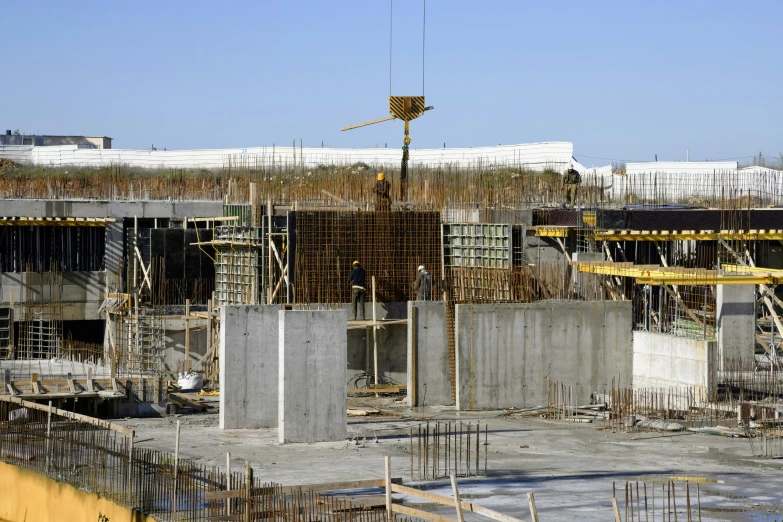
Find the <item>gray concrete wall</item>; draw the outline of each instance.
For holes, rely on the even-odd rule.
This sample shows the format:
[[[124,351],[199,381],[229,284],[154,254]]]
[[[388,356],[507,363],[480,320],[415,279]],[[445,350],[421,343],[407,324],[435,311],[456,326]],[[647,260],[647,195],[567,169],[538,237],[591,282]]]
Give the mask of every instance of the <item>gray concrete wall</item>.
[[[236,305],[221,307],[220,354],[220,400],[219,423],[221,429],[276,427],[278,420],[279,365],[278,360],[280,349],[278,339],[280,305]]]
[[[405,384],[407,376],[407,330],[405,325],[390,325],[377,329],[378,361],[378,372],[380,377],[394,383]],[[348,378],[351,379],[349,387],[364,387],[365,383],[360,376],[369,368],[369,372],[374,372],[373,357],[373,335],[371,329],[350,329],[347,335]]]
[[[140,218],[176,218],[222,216],[222,201],[163,201],[159,200],[137,201],[59,200],[33,199],[2,199],[0,203],[0,215],[9,216],[54,217],[95,217],[132,218],[136,216]]]
[[[592,391],[609,389],[613,378],[630,383],[632,375],[632,358],[631,303],[627,301],[573,302],[562,301],[516,304],[458,305],[456,311],[456,349],[457,409],[464,410],[538,406],[547,404],[549,382],[561,382],[573,385],[578,403],[588,401]]]
[[[105,289],[105,272],[97,271],[93,272],[62,272],[62,288],[63,320],[91,320],[104,319],[98,311],[104,299]],[[13,301],[16,308],[15,315],[16,321],[24,320],[22,305],[26,302],[29,292],[32,296],[31,303],[51,302],[51,273],[20,273],[8,272],[0,274],[0,307],[9,307],[13,295]]]
[[[722,371],[726,360],[739,358],[753,359],[755,351],[755,285],[716,285],[716,338],[719,352],[718,369]]]
[[[405,325],[391,325],[378,329],[377,334],[378,353],[379,357],[378,366],[379,375],[404,385],[407,377],[407,331]],[[356,381],[368,368],[374,372],[372,330],[361,328],[348,330],[348,345],[347,349],[348,373],[348,378],[355,378],[348,387],[354,387]],[[376,303],[376,318],[381,319],[403,319],[407,317],[407,303]],[[300,309],[317,310],[346,310],[351,320],[351,304],[312,304]],[[365,316],[367,320],[372,320],[372,303],[365,303]],[[368,348],[367,342],[368,336],[370,356],[368,360],[367,354]],[[359,382],[358,387],[364,386],[363,382]]]
[[[450,365],[446,311],[446,303],[442,301],[413,301],[408,303],[407,348],[407,379],[408,399],[410,406],[431,406],[454,405]],[[415,388],[416,404],[411,403],[414,390],[414,346],[416,351],[415,362]]]
[[[347,389],[346,361],[347,357],[347,312],[340,311],[279,311],[279,379],[278,430],[280,443],[331,441],[343,440],[347,433],[346,411]]]
[[[164,365],[167,370],[175,372],[184,371],[186,350],[185,341],[185,319],[164,318],[163,322],[165,330]],[[191,368],[207,353],[207,319],[190,319],[190,356]]]
[[[712,363],[716,344],[712,341],[691,339],[660,333],[637,331],[633,333],[633,388],[662,387],[709,386],[710,367]],[[620,382],[620,387],[629,384]]]

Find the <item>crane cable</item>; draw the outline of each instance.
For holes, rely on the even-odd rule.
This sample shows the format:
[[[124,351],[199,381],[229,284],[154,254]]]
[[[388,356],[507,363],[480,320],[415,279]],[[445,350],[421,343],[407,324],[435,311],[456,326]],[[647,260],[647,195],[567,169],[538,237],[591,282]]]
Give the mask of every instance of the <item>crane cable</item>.
[[[392,53],[393,45],[392,47],[393,27],[393,0],[390,0],[390,42],[389,65],[389,77],[390,91],[389,96],[392,97]]]
[[[422,96],[424,96],[425,57],[425,47],[426,25],[426,0],[423,0],[423,24],[422,47]]]
[[[422,42],[422,96],[424,96],[425,86],[425,54],[426,32],[426,0],[423,0],[423,19]],[[389,96],[392,97],[392,62],[393,40],[393,0],[390,0],[390,41],[389,64],[389,83],[390,87]]]

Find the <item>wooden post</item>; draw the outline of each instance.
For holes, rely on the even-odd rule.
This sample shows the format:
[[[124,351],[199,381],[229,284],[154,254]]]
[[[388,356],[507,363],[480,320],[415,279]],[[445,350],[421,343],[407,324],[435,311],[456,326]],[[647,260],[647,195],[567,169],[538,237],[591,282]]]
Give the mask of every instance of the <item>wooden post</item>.
[[[532,492],[528,492],[527,497],[528,495],[529,507],[531,515],[532,522],[538,522],[537,510],[535,505],[534,496]],[[615,503],[616,503],[616,499],[613,499]]]
[[[391,475],[390,462],[390,457],[385,455],[385,494],[387,517],[387,522],[391,522],[393,520],[392,505]]]
[[[178,458],[179,454],[180,432],[180,420],[177,420],[176,429],[175,445],[174,468],[173,494],[172,503],[172,514],[175,521],[177,517],[177,500],[178,478]]]
[[[212,299],[208,299],[207,308],[207,334],[206,353],[209,353],[212,346],[213,345],[212,340]],[[208,360],[204,362],[209,362]],[[203,371],[203,364],[202,369]]]
[[[414,407],[418,406],[417,397],[417,317],[417,306],[411,306],[411,315],[409,319],[411,326],[411,388],[408,392],[410,399],[410,406]]]
[[[372,276],[372,310],[373,332],[373,342],[374,348],[373,352],[374,360],[374,383],[376,386],[379,384],[378,377],[378,360],[377,337],[376,314],[376,305],[375,278],[376,277]]]
[[[245,501],[246,499],[245,508],[245,522],[252,522],[253,518],[252,497],[252,487],[253,479],[251,466],[249,461],[245,461]]]
[[[272,221],[273,211],[271,198],[268,198],[267,205],[268,234],[267,235],[268,239],[267,244],[268,257],[267,278],[268,276],[267,285],[268,304],[272,304],[273,286],[273,265],[272,237],[273,230]]]
[[[622,522],[621,516],[619,510],[619,508],[616,497],[612,497],[612,504],[614,516],[614,522]]]
[[[464,518],[463,513],[456,477],[453,473],[450,476],[454,498],[457,516],[457,522],[464,522]]]
[[[185,306],[185,361],[184,368],[186,372],[189,371],[191,367],[190,362],[190,299],[186,299]]]
[[[47,473],[50,465],[50,444],[51,428],[52,406],[52,402],[50,399],[48,402],[47,424],[46,447],[46,462],[45,464],[46,468]]]
[[[231,480],[230,457],[230,452],[226,452],[226,491],[231,491]],[[227,497],[226,502],[226,516],[231,515],[231,499]]]
[[[372,367],[370,343],[370,335],[371,331],[370,327],[365,327],[366,352],[366,363],[365,365],[366,369],[366,373],[369,374]]]

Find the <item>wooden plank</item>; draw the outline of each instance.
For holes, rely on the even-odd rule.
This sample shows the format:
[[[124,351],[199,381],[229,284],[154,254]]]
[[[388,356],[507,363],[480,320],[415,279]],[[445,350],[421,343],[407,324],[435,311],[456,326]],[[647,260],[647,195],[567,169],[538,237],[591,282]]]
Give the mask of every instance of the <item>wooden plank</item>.
[[[242,520],[243,515],[214,515],[210,517],[207,517],[207,520]]]
[[[209,408],[209,406],[200,402],[191,399],[175,393],[168,393],[168,401],[173,402],[181,406],[185,406],[193,408],[198,410],[203,411]]]
[[[135,433],[134,430],[103,420],[72,412],[55,408],[51,408],[47,405],[38,404],[34,402],[27,401],[14,397],[4,397],[0,396],[0,401],[3,401],[18,404],[30,409],[47,412],[51,411],[53,414],[68,418],[114,431],[133,438]]]
[[[444,496],[427,492],[406,486],[393,484],[391,488],[392,492],[432,501],[445,506],[454,506],[454,499]],[[521,520],[473,503],[466,501],[461,501],[462,509],[465,511],[473,512],[501,522],[522,522]]]
[[[367,510],[386,507],[386,500],[385,495],[353,495],[351,496],[334,496],[335,499],[348,503],[343,509],[333,507],[332,512],[347,511],[351,509],[360,509]],[[398,500],[397,503],[402,502]]]
[[[289,494],[298,490],[318,492],[325,491],[335,491],[356,489],[385,488],[385,479],[376,479],[374,480],[364,480],[340,482],[306,485],[282,487],[282,493]],[[393,486],[402,483],[402,478],[391,478]]]
[[[450,518],[420,510],[397,504],[392,504],[392,512],[406,515],[434,522],[458,522],[455,520]]]
[[[243,489],[241,490],[233,490],[213,491],[205,492],[204,497],[205,500],[216,500],[227,499],[244,498],[245,494],[245,490]],[[258,489],[254,490],[254,494],[259,494],[260,492]]]

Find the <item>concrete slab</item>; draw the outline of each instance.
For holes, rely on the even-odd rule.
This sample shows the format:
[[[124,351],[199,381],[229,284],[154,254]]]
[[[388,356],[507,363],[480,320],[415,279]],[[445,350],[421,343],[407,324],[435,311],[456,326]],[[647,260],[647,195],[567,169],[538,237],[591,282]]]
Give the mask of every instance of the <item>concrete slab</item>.
[[[414,385],[417,404],[411,406],[433,406],[454,405],[450,367],[446,306],[445,301],[412,301],[407,304],[409,321],[407,335],[407,386],[409,403],[414,395]],[[416,366],[415,381],[413,369],[414,361]]]
[[[220,425],[220,429],[277,427],[278,419],[278,383],[279,369],[278,360],[279,348],[278,335],[279,305],[236,305],[221,307],[220,354]]]
[[[278,413],[279,439],[280,443],[334,441],[344,440],[347,432],[346,411],[347,381],[347,311],[279,311],[279,393]]]
[[[631,305],[629,301],[561,302],[517,304],[456,305],[456,406],[459,410],[540,406],[547,404],[549,382],[561,382],[573,385],[577,402],[588,402],[592,391],[609,389],[613,378],[629,384],[632,376]]]

